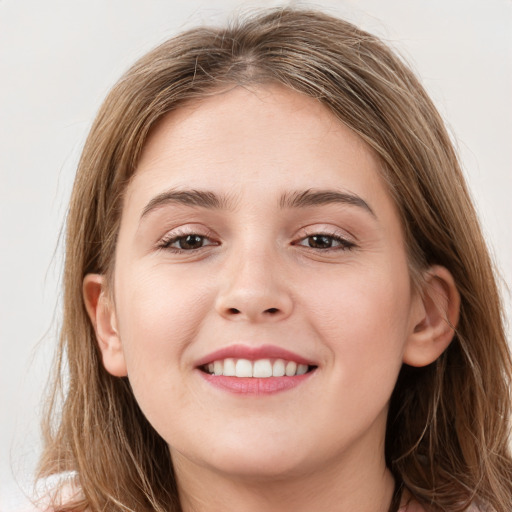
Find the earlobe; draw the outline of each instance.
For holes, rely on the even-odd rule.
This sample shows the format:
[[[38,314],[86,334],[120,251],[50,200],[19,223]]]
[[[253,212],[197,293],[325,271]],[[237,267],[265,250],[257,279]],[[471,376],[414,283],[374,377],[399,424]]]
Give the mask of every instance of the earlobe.
[[[452,341],[458,321],[460,308],[460,296],[452,275],[446,268],[437,265],[429,268],[425,273],[421,292],[417,293],[412,310],[412,317],[411,328],[404,351],[403,362],[411,366],[422,367],[432,363],[443,353]]]
[[[106,288],[105,276],[98,274],[87,274],[84,279],[83,284],[83,297],[87,311],[94,328],[98,345],[102,354],[103,364],[106,370],[113,375],[119,377],[126,376],[127,372],[122,344],[119,335],[117,327],[117,322],[115,310],[111,300],[108,296]]]

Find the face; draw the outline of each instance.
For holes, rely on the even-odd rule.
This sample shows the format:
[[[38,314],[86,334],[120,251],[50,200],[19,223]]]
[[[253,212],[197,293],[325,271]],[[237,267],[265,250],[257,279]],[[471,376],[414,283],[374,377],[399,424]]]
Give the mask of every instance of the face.
[[[382,180],[379,161],[365,144],[316,101],[285,89],[271,86],[249,89],[238,87],[187,106],[167,116],[151,134],[125,198],[116,253],[110,348],[103,349],[104,365],[115,375],[127,374],[139,405],[151,424],[167,442],[176,464],[192,464],[225,474],[255,476],[296,474],[334,467],[350,460],[360,465],[382,457],[387,405],[402,363],[404,351],[417,323],[418,299],[411,286],[402,230],[397,212]]]

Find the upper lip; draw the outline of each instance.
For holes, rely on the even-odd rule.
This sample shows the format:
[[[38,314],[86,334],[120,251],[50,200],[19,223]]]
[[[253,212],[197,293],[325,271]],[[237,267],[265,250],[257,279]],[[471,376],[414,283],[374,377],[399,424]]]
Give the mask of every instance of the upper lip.
[[[219,349],[200,358],[196,363],[196,368],[218,360],[222,360],[227,358],[246,359],[253,361],[260,359],[281,359],[311,366],[315,366],[315,363],[293,352],[274,345],[251,346],[240,344],[235,344]]]

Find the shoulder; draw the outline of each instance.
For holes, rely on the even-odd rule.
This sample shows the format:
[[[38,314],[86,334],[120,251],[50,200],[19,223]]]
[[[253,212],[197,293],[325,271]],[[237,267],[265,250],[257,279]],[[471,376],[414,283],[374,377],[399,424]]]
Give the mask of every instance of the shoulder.
[[[61,506],[71,502],[82,500],[82,493],[78,481],[77,473],[73,471],[55,474],[41,480],[37,484],[37,497],[31,508],[19,512],[55,512]]]
[[[426,512],[425,508],[416,501],[407,488],[403,488],[401,497],[400,506],[397,512]]]

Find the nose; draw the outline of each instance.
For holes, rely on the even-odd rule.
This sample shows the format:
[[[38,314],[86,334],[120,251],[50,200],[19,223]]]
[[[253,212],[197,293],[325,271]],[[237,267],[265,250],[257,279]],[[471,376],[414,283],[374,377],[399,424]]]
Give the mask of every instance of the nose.
[[[260,254],[253,254],[247,257],[240,255],[233,261],[227,261],[221,280],[221,287],[215,305],[217,312],[226,319],[234,321],[247,321],[255,323],[284,320],[291,314],[293,307],[292,296],[282,268],[276,260],[268,255]]]

